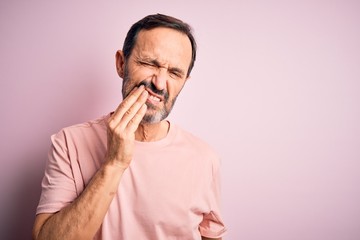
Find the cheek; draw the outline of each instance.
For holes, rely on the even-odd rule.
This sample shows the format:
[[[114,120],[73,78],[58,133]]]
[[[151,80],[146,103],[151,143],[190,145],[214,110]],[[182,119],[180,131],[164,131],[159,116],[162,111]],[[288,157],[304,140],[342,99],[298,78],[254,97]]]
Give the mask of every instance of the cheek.
[[[154,74],[154,72],[150,69],[142,67],[134,67],[131,72],[131,75],[134,80],[139,82],[147,79],[151,79],[151,78]]]
[[[184,85],[184,82],[175,81],[173,82],[171,83],[173,84],[169,84],[168,89],[169,94],[171,98],[177,97],[177,96],[181,91]]]

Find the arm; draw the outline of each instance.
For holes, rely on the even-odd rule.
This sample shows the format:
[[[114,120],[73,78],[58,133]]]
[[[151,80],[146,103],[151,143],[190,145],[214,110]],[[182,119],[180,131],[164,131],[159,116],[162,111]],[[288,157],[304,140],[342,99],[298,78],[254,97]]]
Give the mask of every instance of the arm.
[[[36,217],[33,232],[33,239],[91,239],[100,226],[103,219],[112,200],[123,172],[124,170],[115,165],[105,164],[95,175],[81,195],[72,203],[55,214],[40,214]]]
[[[135,132],[146,111],[146,107],[145,102],[148,94],[142,86],[132,91],[129,95],[119,106],[112,116],[108,120],[108,148],[105,162],[96,173],[81,195],[70,204],[56,213],[52,214],[40,214],[36,216],[33,231],[33,239],[38,240],[45,239],[49,240],[56,239],[92,239],[96,233],[100,226],[112,200],[115,195],[123,173],[127,168],[131,161],[133,152],[135,137]]]

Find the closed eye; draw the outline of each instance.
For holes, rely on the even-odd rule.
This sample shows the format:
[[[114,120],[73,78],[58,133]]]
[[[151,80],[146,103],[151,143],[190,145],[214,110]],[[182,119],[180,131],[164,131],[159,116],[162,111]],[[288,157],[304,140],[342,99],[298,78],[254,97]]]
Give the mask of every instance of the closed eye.
[[[182,78],[183,75],[179,72],[177,71],[169,71],[170,75],[176,78]]]
[[[138,61],[139,64],[145,66],[153,67],[157,67],[154,63],[143,61]]]
[[[182,79],[184,76],[184,71],[182,71],[182,69],[175,67],[169,67],[171,68],[167,68],[169,74],[172,78],[177,79]],[[152,60],[148,61],[144,60],[137,60],[136,62],[140,65],[145,66],[143,67],[154,68],[162,68],[160,64],[157,60]]]

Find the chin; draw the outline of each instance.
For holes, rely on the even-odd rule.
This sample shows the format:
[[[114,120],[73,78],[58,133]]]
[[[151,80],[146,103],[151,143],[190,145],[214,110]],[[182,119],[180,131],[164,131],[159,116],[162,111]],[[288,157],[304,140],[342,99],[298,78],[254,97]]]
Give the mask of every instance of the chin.
[[[143,124],[154,124],[159,123],[165,119],[166,119],[169,114],[168,112],[158,112],[154,113],[146,113],[141,122]]]
[[[150,115],[145,115],[142,120],[141,123],[144,124],[155,124],[161,122],[163,120],[162,116]]]

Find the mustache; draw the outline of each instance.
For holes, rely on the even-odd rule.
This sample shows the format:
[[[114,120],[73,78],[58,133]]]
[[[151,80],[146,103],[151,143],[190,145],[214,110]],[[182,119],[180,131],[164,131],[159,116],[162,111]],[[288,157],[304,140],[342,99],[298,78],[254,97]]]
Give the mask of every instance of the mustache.
[[[146,88],[150,89],[152,92],[158,95],[163,97],[165,101],[167,101],[169,97],[169,95],[167,91],[165,89],[161,90],[157,89],[155,85],[150,81],[142,80],[144,81],[142,81],[136,86],[139,87],[142,85]]]

